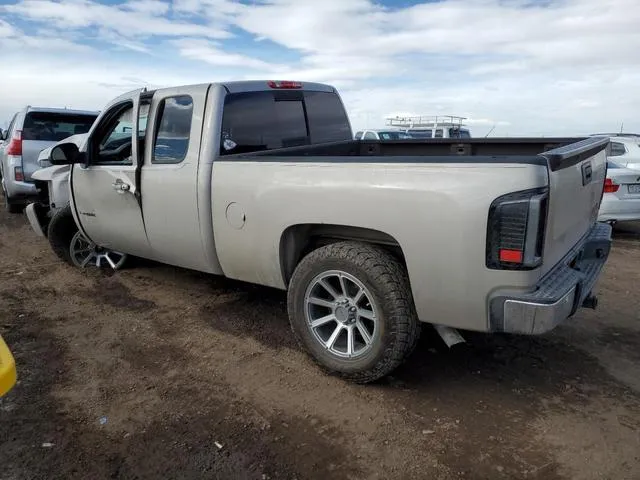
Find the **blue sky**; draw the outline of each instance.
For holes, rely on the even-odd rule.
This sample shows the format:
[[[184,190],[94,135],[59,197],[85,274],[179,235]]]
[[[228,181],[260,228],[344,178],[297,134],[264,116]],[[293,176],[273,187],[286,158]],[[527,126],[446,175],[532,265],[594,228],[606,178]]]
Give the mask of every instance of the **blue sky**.
[[[13,112],[27,104],[99,109],[112,97],[139,86],[157,87],[224,80],[264,78],[295,79],[333,83],[341,92],[355,128],[383,126],[387,114],[451,114],[467,116],[474,135],[484,135],[493,127],[493,135],[560,135],[619,129],[622,121],[627,131],[640,131],[640,63],[636,54],[640,49],[640,9],[634,0],[445,0],[427,2],[414,0],[250,0],[131,0],[109,1],[79,0],[21,0],[0,2],[0,44],[2,71],[0,75],[0,126],[5,126]]]

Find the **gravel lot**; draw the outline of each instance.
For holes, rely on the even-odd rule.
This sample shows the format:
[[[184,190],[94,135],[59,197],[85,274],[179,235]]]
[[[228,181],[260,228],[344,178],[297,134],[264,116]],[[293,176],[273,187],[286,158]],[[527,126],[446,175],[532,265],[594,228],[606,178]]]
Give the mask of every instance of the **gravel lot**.
[[[535,338],[465,334],[470,343],[447,351],[431,333],[424,334],[416,353],[393,377],[369,386],[355,386],[321,374],[291,340],[282,293],[180,269],[140,261],[117,274],[75,270],[56,260],[45,240],[35,236],[23,216],[10,216],[0,212],[0,332],[14,352],[19,367],[19,384],[0,404],[0,479],[81,478],[404,479],[639,479],[640,467],[640,233],[618,232],[610,261],[599,284],[600,309],[582,312],[550,335]]]

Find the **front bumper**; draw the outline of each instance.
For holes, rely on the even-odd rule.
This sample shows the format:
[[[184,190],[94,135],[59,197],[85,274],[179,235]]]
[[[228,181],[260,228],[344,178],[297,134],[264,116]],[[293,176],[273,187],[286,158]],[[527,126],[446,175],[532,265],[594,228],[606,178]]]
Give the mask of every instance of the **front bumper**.
[[[48,208],[38,203],[30,203],[25,209],[25,213],[32,228],[38,236],[47,237],[47,229],[49,221],[47,214]]]
[[[496,293],[491,297],[489,305],[491,330],[496,331],[521,334],[540,334],[550,331],[567,318],[572,316],[591,294],[592,290],[607,259],[611,248],[611,226],[597,222],[590,232],[549,272],[541,280],[533,291],[519,294]]]

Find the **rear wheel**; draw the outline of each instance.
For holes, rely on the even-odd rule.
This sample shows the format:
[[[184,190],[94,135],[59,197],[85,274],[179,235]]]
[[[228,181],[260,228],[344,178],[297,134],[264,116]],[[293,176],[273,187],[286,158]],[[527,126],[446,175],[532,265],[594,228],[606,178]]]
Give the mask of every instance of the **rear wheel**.
[[[407,274],[401,263],[383,249],[375,246],[353,242],[340,242],[317,249],[303,259],[294,272],[288,293],[288,307],[291,326],[297,340],[311,355],[314,360],[327,372],[358,383],[371,382],[386,375],[399,366],[415,346],[419,336],[420,326],[415,311]]]
[[[53,251],[61,259],[71,265],[82,268],[89,266],[108,267],[116,270],[122,267],[126,261],[128,255],[98,246],[86,238],[78,228],[73,217],[70,206],[68,205],[55,213],[51,219],[48,229],[48,238]]]

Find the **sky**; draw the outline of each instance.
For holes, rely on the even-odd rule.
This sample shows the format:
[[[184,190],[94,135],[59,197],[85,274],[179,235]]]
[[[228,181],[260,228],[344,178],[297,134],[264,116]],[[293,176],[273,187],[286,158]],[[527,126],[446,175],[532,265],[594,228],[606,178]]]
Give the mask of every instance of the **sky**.
[[[386,116],[447,114],[465,116],[474,136],[557,135],[581,135],[606,131],[640,132],[640,2],[636,0],[254,0],[117,0],[113,1],[77,0],[0,0],[0,126],[5,128],[14,112],[27,105],[100,110],[114,96],[139,87],[157,88],[197,83],[250,79],[281,79],[330,83],[340,91],[354,129],[384,127]]]

